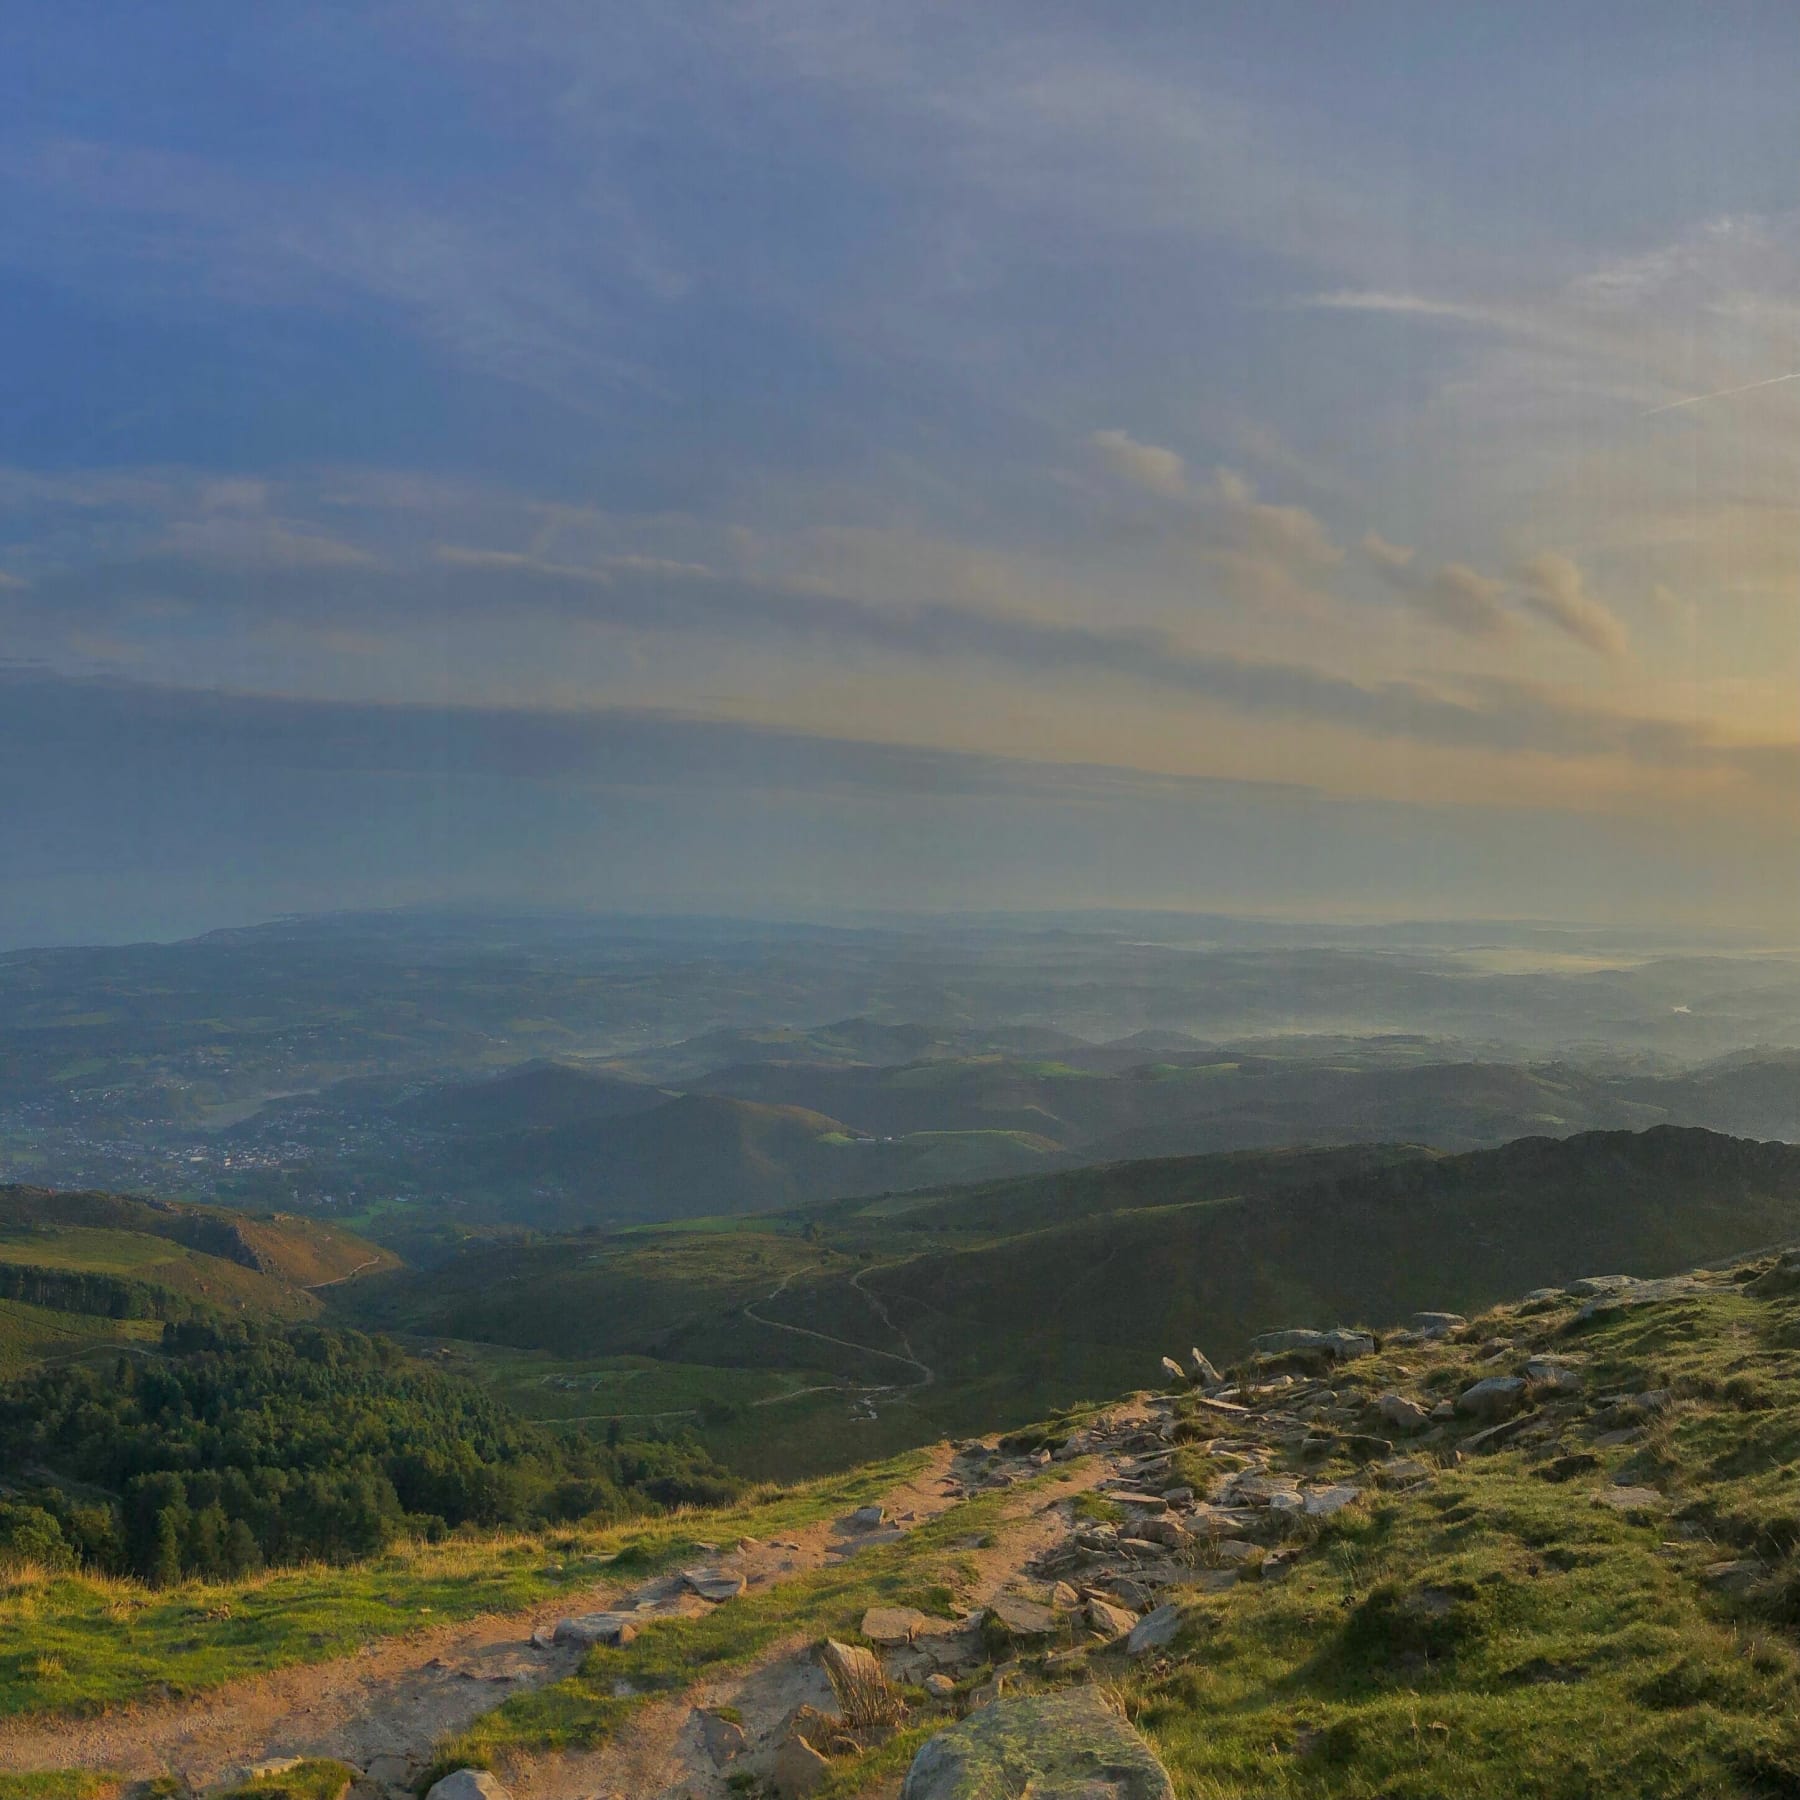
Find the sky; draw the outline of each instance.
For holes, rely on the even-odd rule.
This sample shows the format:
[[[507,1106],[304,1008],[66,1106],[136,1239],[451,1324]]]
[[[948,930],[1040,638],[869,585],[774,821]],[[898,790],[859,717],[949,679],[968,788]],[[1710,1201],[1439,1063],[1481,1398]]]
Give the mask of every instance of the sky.
[[[1272,0],[1241,4],[760,0],[652,7],[583,0],[37,6],[0,4],[0,944],[165,936],[287,912],[442,900],[775,913],[1124,905],[1342,916],[1560,917],[1791,932],[1800,862],[1800,13],[1791,4]]]

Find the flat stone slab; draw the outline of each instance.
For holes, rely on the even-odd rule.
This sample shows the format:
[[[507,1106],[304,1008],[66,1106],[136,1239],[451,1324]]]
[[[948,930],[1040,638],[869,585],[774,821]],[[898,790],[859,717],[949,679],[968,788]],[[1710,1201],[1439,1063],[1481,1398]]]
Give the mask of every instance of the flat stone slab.
[[[1028,1638],[1053,1636],[1060,1629],[1060,1621],[1053,1609],[1021,1596],[1001,1593],[990,1605],[989,1613],[1015,1636]]]
[[[1177,1636],[1183,1622],[1183,1609],[1175,1602],[1165,1602],[1144,1616],[1130,1632],[1126,1645],[1127,1652],[1135,1657],[1166,1646]]]
[[[927,1623],[926,1616],[912,1608],[875,1607],[867,1610],[861,1622],[860,1633],[872,1643],[889,1648],[910,1644]]]
[[[1087,1688],[997,1701],[932,1737],[917,1753],[902,1786],[900,1800],[1008,1800],[1027,1793],[1035,1800],[1175,1800],[1171,1780],[1143,1738]]]
[[[715,1603],[721,1603],[737,1597],[745,1588],[745,1579],[741,1574],[717,1568],[683,1570],[681,1579],[687,1589],[702,1598]]]
[[[614,1612],[604,1612],[562,1619],[552,1633],[555,1644],[623,1646],[630,1643],[637,1637],[638,1623],[631,1615]]]

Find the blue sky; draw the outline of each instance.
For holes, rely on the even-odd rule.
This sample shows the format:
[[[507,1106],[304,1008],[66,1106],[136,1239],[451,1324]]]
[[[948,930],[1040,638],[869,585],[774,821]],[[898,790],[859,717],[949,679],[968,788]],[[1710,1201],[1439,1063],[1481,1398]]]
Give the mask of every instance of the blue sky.
[[[445,898],[784,911],[901,906],[1124,904],[1786,924],[1798,867],[1800,474],[1800,117],[1791,103],[1800,21],[1791,6],[812,4],[625,6],[446,4],[0,8],[0,854],[0,941],[161,934],[294,908]]]

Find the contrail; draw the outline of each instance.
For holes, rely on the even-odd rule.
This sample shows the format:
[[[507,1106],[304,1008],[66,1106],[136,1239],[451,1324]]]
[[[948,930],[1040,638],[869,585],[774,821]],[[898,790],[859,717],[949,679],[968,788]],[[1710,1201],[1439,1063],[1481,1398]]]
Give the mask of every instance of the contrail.
[[[1650,409],[1639,416],[1649,417],[1719,398],[1734,396],[1770,386],[1800,380],[1800,371],[1795,371],[1740,386],[1682,399]]]

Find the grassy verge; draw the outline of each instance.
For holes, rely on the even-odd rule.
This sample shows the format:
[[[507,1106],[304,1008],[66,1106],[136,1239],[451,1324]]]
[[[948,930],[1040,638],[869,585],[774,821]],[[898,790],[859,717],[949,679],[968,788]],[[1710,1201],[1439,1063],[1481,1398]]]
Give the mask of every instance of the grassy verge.
[[[880,1496],[924,1465],[923,1452],[717,1511],[682,1514],[596,1530],[561,1528],[540,1534],[458,1539],[434,1546],[408,1544],[354,1568],[297,1568],[221,1585],[188,1584],[156,1591],[129,1582],[28,1570],[0,1574],[0,1715],[50,1711],[87,1712],[147,1698],[177,1697],[291,1664],[323,1661],[398,1633],[493,1612],[517,1611],[590,1589],[613,1569],[631,1580],[692,1556],[696,1540],[776,1536],[831,1518]]]

